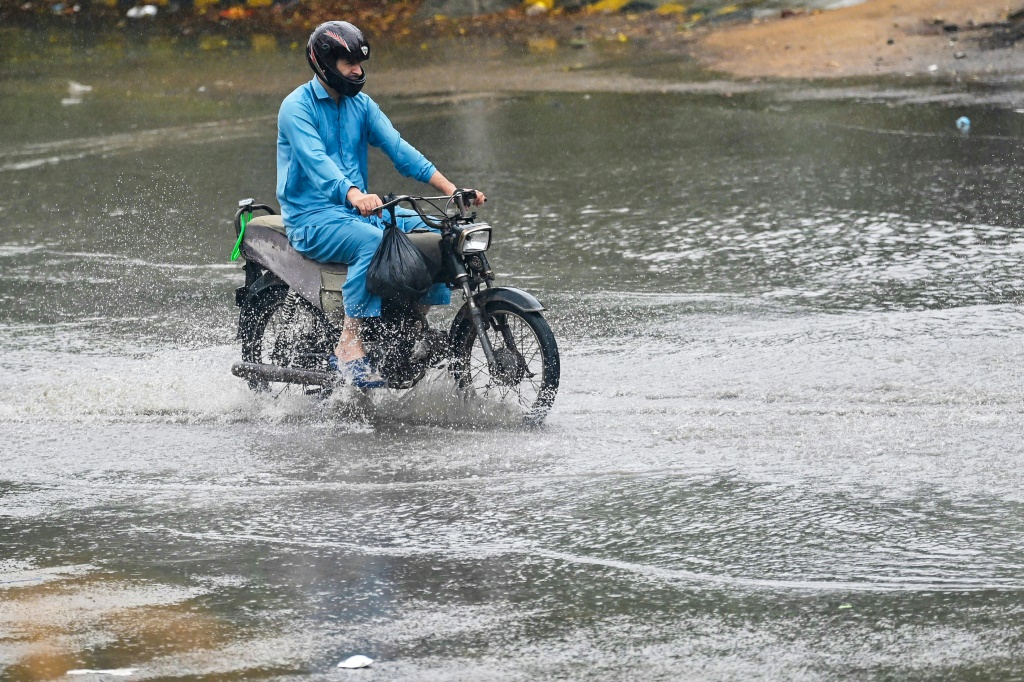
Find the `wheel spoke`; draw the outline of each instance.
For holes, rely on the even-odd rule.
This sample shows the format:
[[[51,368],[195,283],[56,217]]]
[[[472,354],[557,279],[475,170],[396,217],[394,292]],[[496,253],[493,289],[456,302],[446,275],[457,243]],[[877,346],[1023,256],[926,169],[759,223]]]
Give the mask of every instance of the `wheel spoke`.
[[[517,342],[517,346],[521,349],[524,345],[527,338],[527,327],[523,324],[521,328],[521,333],[519,338]]]
[[[488,362],[483,350],[482,338],[472,330],[466,340],[461,372],[463,386],[473,387],[479,396],[511,406],[528,413],[541,406],[545,395],[545,347],[542,338],[529,321],[518,314],[502,310],[491,317],[484,333],[495,354],[496,367]]]
[[[514,368],[502,367],[504,371],[522,372],[522,377],[518,382],[510,383],[508,378],[500,380],[493,374],[494,368],[488,364],[480,339],[470,339],[466,362],[467,384],[472,385],[478,393],[510,404],[514,403],[520,410],[529,411],[540,397],[543,384],[537,377],[543,374],[543,348],[535,331],[520,317],[514,313],[504,313],[492,317],[484,334],[497,355],[501,353],[498,359],[501,364],[516,363]]]
[[[483,374],[483,367],[482,369],[477,371],[476,373],[471,376],[474,381]],[[487,378],[490,379],[489,375]]]

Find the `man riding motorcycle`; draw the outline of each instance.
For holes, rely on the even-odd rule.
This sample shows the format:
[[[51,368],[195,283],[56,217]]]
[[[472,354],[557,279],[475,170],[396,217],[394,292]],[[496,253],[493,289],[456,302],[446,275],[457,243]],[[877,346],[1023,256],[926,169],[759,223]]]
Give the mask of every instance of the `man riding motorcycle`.
[[[368,360],[360,335],[361,320],[381,315],[381,299],[367,292],[366,271],[383,236],[384,224],[378,210],[383,203],[378,195],[368,193],[368,144],[377,147],[389,157],[400,174],[425,182],[443,194],[452,195],[458,190],[433,164],[401,137],[377,104],[361,90],[366,80],[362,64],[370,55],[370,47],[360,29],[345,21],[329,21],[315,28],[309,39],[305,55],[315,77],[285,97],[278,115],[277,172],[277,195],[290,244],[302,255],[315,261],[348,264],[348,274],[343,290],[345,314],[343,329],[330,364],[358,388],[380,388],[387,384]],[[449,305],[451,292],[442,284],[436,284],[420,300],[421,305]],[[400,212],[395,217],[402,231],[428,228],[414,213]],[[480,206],[487,198],[477,190],[475,205]]]

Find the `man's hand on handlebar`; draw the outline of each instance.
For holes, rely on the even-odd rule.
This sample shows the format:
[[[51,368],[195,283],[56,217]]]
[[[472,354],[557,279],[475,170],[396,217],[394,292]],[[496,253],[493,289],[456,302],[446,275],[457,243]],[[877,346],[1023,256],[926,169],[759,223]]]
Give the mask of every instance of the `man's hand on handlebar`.
[[[453,189],[446,196],[436,197],[420,197],[403,195],[399,196],[388,195],[388,202],[383,202],[377,194],[365,194],[353,186],[351,187],[347,196],[349,202],[365,217],[372,215],[381,215],[384,210],[390,210],[394,207],[404,202],[409,204],[427,224],[433,227],[438,227],[422,211],[417,204],[418,201],[434,201],[454,198],[462,203],[462,207],[481,206],[486,202],[486,196],[478,190],[466,189]]]
[[[460,194],[465,195],[469,193],[475,193],[475,198],[464,197],[469,199],[473,206],[482,206],[486,199],[485,195],[478,190],[466,189],[458,189],[456,185],[450,181],[439,171],[435,170],[428,182],[429,185],[443,194],[450,196]]]
[[[479,190],[465,189],[460,192],[467,193],[474,193],[475,197],[472,201],[472,206],[482,206],[486,201],[486,196]]]
[[[375,194],[365,194],[354,186],[349,189],[346,197],[349,203],[365,217],[379,213],[380,208],[383,204],[381,198]]]

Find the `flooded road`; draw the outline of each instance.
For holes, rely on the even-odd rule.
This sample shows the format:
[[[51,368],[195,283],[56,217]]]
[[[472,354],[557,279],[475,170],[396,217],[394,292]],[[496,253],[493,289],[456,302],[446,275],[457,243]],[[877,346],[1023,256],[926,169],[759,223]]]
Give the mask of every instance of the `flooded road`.
[[[502,93],[462,97],[380,97],[396,126],[452,179],[487,191],[486,219],[496,227],[492,258],[501,282],[530,289],[544,301],[563,354],[561,390],[544,429],[523,432],[454,406],[441,379],[385,401],[365,420],[298,395],[252,395],[227,369],[238,358],[233,291],[243,276],[229,260],[233,207],[240,198],[273,199],[276,104],[306,71],[287,54],[267,58],[253,89],[224,79],[219,61],[189,55],[161,66],[136,56],[107,69],[8,61],[0,78],[0,649],[0,676],[10,680],[55,679],[75,669],[132,669],[131,678],[438,680],[508,679],[1013,678],[1022,676],[1024,339],[1024,234],[1020,225],[1024,116],[1009,109],[736,93]],[[379,191],[416,191],[376,155],[371,183]],[[377,660],[369,671],[336,670],[337,662],[358,652]],[[69,77],[95,88],[65,106]],[[952,121],[965,114],[975,122],[972,137],[957,134]]]

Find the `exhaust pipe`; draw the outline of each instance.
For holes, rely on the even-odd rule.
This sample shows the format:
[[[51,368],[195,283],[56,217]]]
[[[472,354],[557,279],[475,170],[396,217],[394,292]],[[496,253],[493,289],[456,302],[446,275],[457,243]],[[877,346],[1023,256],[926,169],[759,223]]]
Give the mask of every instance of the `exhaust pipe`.
[[[324,387],[332,385],[335,381],[335,376],[331,373],[284,367],[259,363],[237,362],[231,366],[231,371],[234,376],[249,380],[260,380],[270,382],[279,382],[304,385],[320,386]]]

